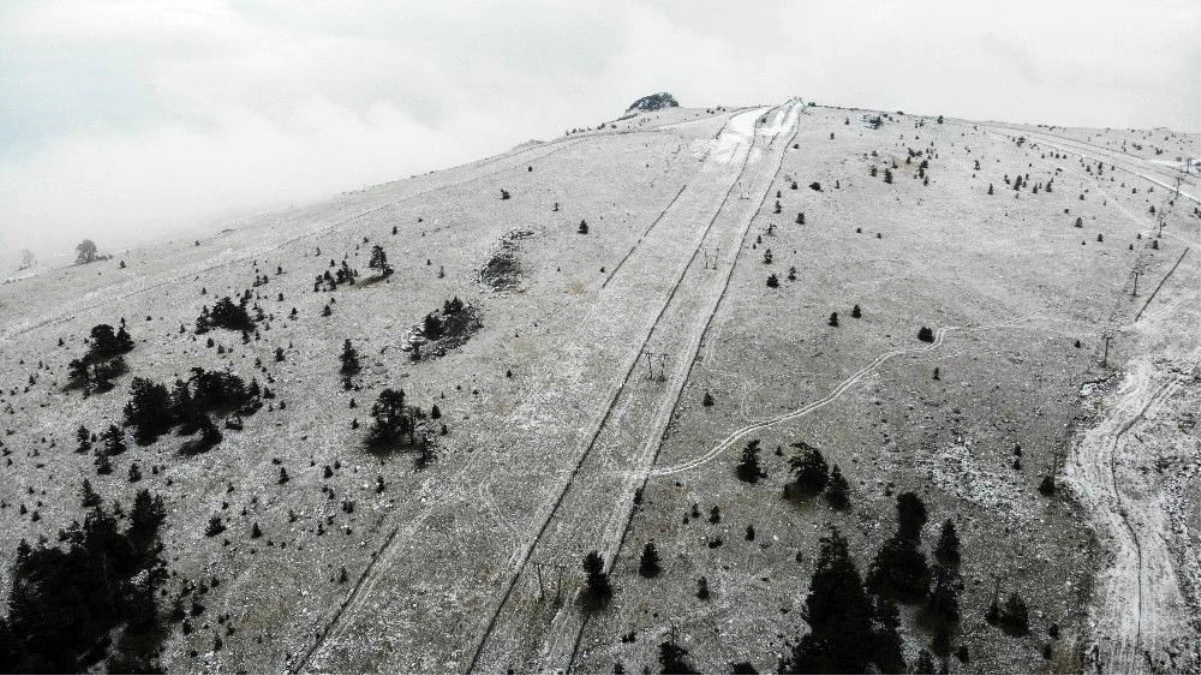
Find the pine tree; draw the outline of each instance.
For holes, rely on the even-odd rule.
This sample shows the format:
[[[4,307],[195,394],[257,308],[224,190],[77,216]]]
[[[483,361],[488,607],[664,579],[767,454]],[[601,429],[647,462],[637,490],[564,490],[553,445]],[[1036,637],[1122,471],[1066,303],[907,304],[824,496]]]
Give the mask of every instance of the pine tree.
[[[930,575],[925,555],[921,551],[916,540],[900,536],[894,536],[885,542],[877,554],[870,568],[867,580],[868,586],[876,593],[905,604],[915,603],[923,599],[928,591]]]
[[[920,540],[921,532],[928,518],[924,502],[914,492],[905,492],[897,497],[898,536],[907,539]]]
[[[586,573],[586,590],[585,595],[586,609],[597,609],[606,605],[613,595],[613,589],[608,575],[604,570],[604,562],[599,553],[594,550],[587,554],[583,561],[583,566]]]
[[[948,518],[942,525],[938,541],[935,550],[935,557],[943,564],[949,566],[959,565],[960,559],[960,544],[953,521]]]
[[[389,276],[394,272],[388,262],[386,253],[381,245],[374,245],[372,251],[369,263],[369,268],[377,270],[381,278]]]
[[[828,320],[828,325],[832,327],[838,327],[839,325],[838,316],[837,312],[832,312]]]
[[[699,672],[688,662],[689,651],[676,643],[674,639],[659,644],[659,661],[661,668],[661,672],[666,674],[693,675]]]
[[[803,610],[803,618],[809,623],[810,631],[794,644],[789,655],[781,665],[781,673],[817,673],[826,672],[857,673],[866,672],[876,656],[863,646],[873,644],[873,605],[864,589],[861,577],[849,555],[847,542],[835,527],[831,527],[827,535],[821,539],[821,550]]]
[[[768,276],[766,284],[770,288],[779,288],[779,281],[776,275],[773,273]]]
[[[960,620],[959,593],[961,583],[959,577],[954,571],[941,565],[935,565],[934,570],[934,582],[929,596],[928,609],[931,615],[939,627],[952,627]]]
[[[639,570],[639,574],[646,578],[653,578],[657,576],[661,573],[660,559],[655,546],[653,542],[647,542],[641,556]]]
[[[342,352],[340,358],[341,363],[340,374],[347,378],[357,375],[361,370],[358,354],[349,339],[345,339]]]
[[[703,601],[706,601],[710,599],[711,595],[706,577],[703,576],[698,579],[697,586],[697,598]]]
[[[581,220],[581,221],[577,229],[577,234],[585,235],[589,233],[589,227],[585,220]]]
[[[849,487],[847,482],[843,476],[838,465],[834,465],[830,475],[829,484],[824,495],[827,502],[836,510],[843,510],[849,507]]]
[[[1012,593],[1005,603],[1000,614],[999,622],[1005,632],[1014,636],[1023,636],[1029,634],[1028,611],[1026,604],[1017,593]]]
[[[736,468],[736,474],[740,481],[751,483],[756,483],[759,479],[765,475],[762,469],[759,460],[760,442],[757,438],[749,441],[742,451],[741,458]]]
[[[828,466],[821,452],[805,443],[801,442],[794,445],[800,449],[800,454],[791,458],[789,463],[795,479],[786,489],[786,494],[795,494],[801,497],[809,497],[818,494],[826,487],[829,477]]]
[[[860,319],[862,315],[860,306],[857,303],[853,308],[851,314],[852,318]]]
[[[101,505],[101,498],[94,490],[89,480],[85,478],[82,484],[81,493],[82,491],[82,506],[85,508],[93,508]]]

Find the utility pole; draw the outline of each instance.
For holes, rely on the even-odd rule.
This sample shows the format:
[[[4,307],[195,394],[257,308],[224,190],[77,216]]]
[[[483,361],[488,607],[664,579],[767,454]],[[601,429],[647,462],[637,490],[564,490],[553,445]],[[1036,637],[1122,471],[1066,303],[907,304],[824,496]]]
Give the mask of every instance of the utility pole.
[[[542,567],[542,563],[534,560],[533,564],[535,568],[537,577],[537,581],[539,589],[539,595],[538,599],[541,603],[545,598],[541,571]]]
[[[652,357],[655,353],[647,351],[642,354],[646,357],[646,361],[648,372],[647,379],[653,379],[653,374]]]

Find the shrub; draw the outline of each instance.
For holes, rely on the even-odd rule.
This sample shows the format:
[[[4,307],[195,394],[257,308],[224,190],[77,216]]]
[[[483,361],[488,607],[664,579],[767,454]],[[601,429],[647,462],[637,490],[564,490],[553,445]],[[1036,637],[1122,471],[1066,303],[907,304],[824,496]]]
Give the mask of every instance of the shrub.
[[[757,483],[758,480],[766,475],[762,470],[759,460],[760,442],[757,438],[749,441],[742,451],[741,458],[736,468],[735,474],[741,481],[751,483]]]
[[[933,343],[935,339],[933,332],[930,328],[923,326],[918,330],[918,340],[929,343]]]
[[[653,542],[648,542],[645,546],[640,559],[639,574],[646,578],[653,578],[659,575],[662,571],[660,560],[657,550]]]
[[[829,477],[828,466],[820,450],[802,442],[792,444],[800,450],[800,454],[791,458],[789,464],[794,477],[793,482],[786,486],[786,495],[795,495],[803,498],[813,496],[819,493],[826,487]]]

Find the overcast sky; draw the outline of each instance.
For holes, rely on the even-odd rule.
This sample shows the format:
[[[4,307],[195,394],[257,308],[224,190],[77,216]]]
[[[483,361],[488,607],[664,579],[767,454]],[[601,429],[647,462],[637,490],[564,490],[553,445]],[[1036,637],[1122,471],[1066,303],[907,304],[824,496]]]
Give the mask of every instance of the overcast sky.
[[[0,0],[0,262],[27,246],[43,257],[68,251],[83,236],[94,237],[102,250],[160,236],[170,228],[218,221],[256,208],[313,201],[339,192],[493,155],[530,138],[551,139],[566,129],[617,117],[636,97],[666,89],[686,107],[778,102],[793,94],[824,103],[1017,122],[1201,130],[1201,3],[1196,0],[816,1],[643,0],[490,2],[483,0]]]

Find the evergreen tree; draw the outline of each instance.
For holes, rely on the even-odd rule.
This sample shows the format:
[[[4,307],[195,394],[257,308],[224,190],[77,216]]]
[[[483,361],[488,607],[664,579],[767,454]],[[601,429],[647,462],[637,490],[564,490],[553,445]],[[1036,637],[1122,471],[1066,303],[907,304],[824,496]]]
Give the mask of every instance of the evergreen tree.
[[[860,306],[857,303],[853,308],[851,314],[852,318],[857,318],[855,319],[861,318],[862,315]]]
[[[125,423],[134,427],[134,438],[141,445],[148,445],[156,441],[158,437],[170,430],[174,423],[171,407],[170,395],[165,387],[145,378],[135,377],[131,384],[131,399],[124,408]]]
[[[597,551],[592,551],[584,557],[583,566],[586,573],[586,585],[584,598],[587,609],[598,609],[607,605],[613,594],[613,589],[610,582],[608,573],[604,572],[604,562],[600,555]]]
[[[1023,636],[1029,634],[1028,611],[1025,601],[1016,593],[1012,593],[1005,603],[1000,613],[999,622],[1004,631],[1013,636]]]
[[[661,668],[661,673],[669,674],[692,675],[699,672],[688,661],[689,651],[678,644],[673,639],[659,644],[659,661]]]
[[[115,425],[110,425],[107,430],[102,433],[101,439],[104,443],[104,452],[109,456],[116,456],[123,453],[127,450],[127,446],[125,442],[125,434],[123,430]]]
[[[959,597],[961,582],[958,575],[952,570],[941,565],[936,565],[934,569],[934,582],[929,596],[928,609],[937,626],[949,628],[957,624],[960,618]]]
[[[948,518],[943,524],[941,528],[939,538],[935,550],[935,556],[943,565],[952,566],[959,564],[960,560],[960,544],[953,521]]]
[[[919,330],[918,335],[918,339],[924,342],[930,343],[934,342],[934,335],[932,330],[926,326],[922,326]]]
[[[380,449],[400,445],[408,434],[410,442],[413,442],[414,420],[415,415],[406,404],[404,390],[385,389],[379,395],[377,401],[373,404],[371,414],[374,420],[368,432],[367,441],[368,448]]]
[[[925,555],[920,550],[916,539],[905,537],[899,535],[891,538],[881,547],[870,568],[867,580],[868,585],[874,592],[902,603],[909,604],[922,600],[928,592],[930,575]]]
[[[378,271],[381,278],[386,277],[392,274],[393,270],[387,259],[387,255],[382,247],[378,244],[373,246],[368,267]]]
[[[831,506],[837,510],[843,510],[849,507],[849,487],[847,481],[843,476],[838,465],[834,465],[830,475],[829,484],[824,495],[826,500]]]
[[[888,599],[876,597],[874,603],[873,630],[870,646],[872,659],[880,673],[906,673],[903,645],[899,632],[900,622],[898,606]]]
[[[661,573],[660,559],[655,546],[653,542],[647,542],[643,550],[640,561],[639,572],[640,575],[647,578],[653,578],[657,576]]]
[[[751,483],[756,483],[761,477],[765,476],[759,461],[760,442],[757,438],[749,441],[742,451],[741,458],[736,468],[736,474],[740,481]]]
[[[358,355],[350,340],[346,339],[344,342],[343,349],[340,358],[341,363],[340,374],[348,378],[358,374],[361,370]]]
[[[818,561],[802,614],[812,629],[795,644],[781,666],[781,673],[866,673],[876,655],[864,646],[873,644],[873,605],[864,589],[861,578],[848,552],[847,542],[835,527],[831,527],[827,535],[822,538]]]
[[[786,494],[794,494],[801,497],[809,497],[817,495],[826,487],[829,477],[827,464],[820,450],[816,449],[802,441],[793,445],[801,450],[799,455],[791,458],[789,462],[794,478],[793,482],[786,488]]]
[[[927,521],[927,511],[923,501],[914,492],[905,492],[898,496],[897,501],[898,533],[899,537],[916,541],[920,539],[922,529]]]

